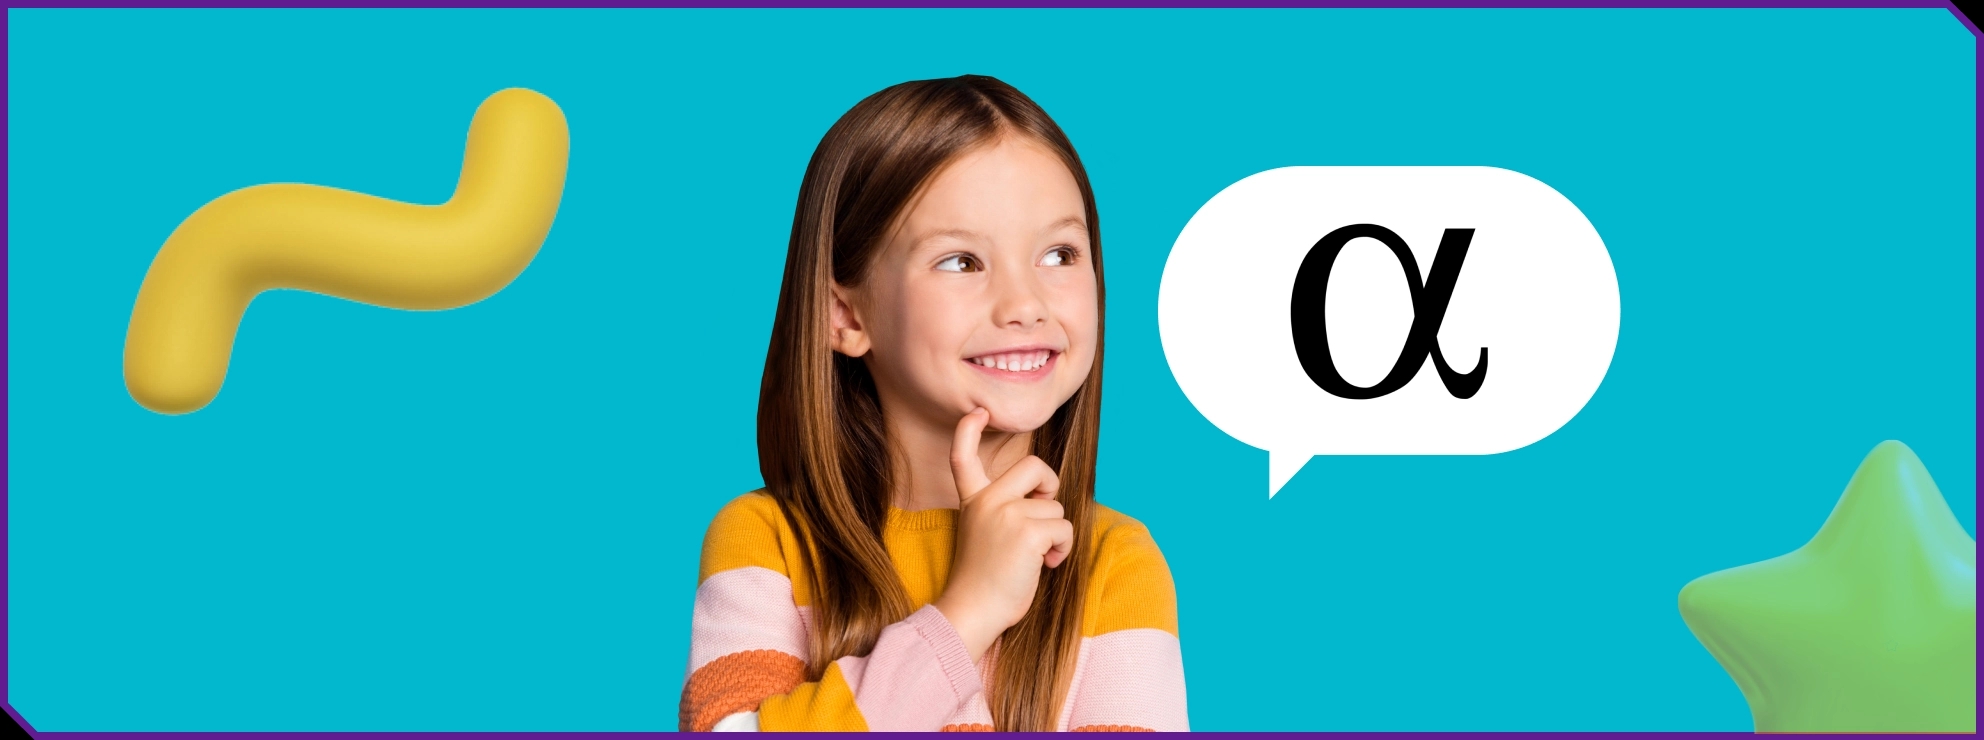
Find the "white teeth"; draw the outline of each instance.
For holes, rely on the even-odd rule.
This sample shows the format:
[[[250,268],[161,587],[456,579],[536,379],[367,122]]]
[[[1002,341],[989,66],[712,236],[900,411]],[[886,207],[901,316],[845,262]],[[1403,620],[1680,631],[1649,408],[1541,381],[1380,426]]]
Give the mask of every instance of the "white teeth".
[[[1010,372],[1031,372],[1042,368],[1051,357],[1051,351],[1038,350],[1024,353],[1009,353],[968,358],[968,362],[982,366]]]

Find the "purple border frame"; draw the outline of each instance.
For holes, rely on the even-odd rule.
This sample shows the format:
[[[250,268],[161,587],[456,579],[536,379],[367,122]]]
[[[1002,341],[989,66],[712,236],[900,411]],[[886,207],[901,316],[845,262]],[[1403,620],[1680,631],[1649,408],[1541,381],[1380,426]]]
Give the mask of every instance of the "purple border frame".
[[[21,8],[247,8],[270,7],[331,8],[1030,8],[1376,8],[1464,9],[1479,8],[1702,8],[1797,9],[1820,8],[1945,8],[1977,39],[1984,34],[1951,0],[1739,0],[1723,3],[1694,0],[1409,0],[1394,2],[1339,0],[1079,0],[1060,2],[1041,0],[748,0],[733,2],[682,0],[579,0],[565,5],[545,0],[418,0],[396,3],[373,0],[190,0],[178,3],[167,0],[30,0],[22,2],[7,1],[6,9]],[[0,618],[0,707],[35,740],[465,740],[472,738],[513,738],[535,740],[645,740],[670,733],[659,732],[39,732],[8,702],[7,619]],[[1308,734],[1412,740],[1463,735],[1512,738],[1542,733],[1500,732],[1332,732],[1298,733],[1210,732],[1214,737],[1277,734]],[[1754,737],[1754,733],[1720,732],[1684,733],[1573,732],[1548,734],[1554,737],[1594,737],[1679,738]],[[0,611],[7,607],[9,569],[6,549],[0,549]],[[0,544],[6,543],[7,522],[5,484],[0,482]],[[1827,733],[1827,737],[1870,737],[1879,735]],[[1984,234],[1984,209],[1979,209],[1978,233]],[[6,277],[6,267],[0,264],[0,277]],[[0,412],[7,406],[0,398]],[[8,25],[0,18],[0,30]]]
[[[713,0],[582,0],[563,4],[548,0],[414,0],[407,2],[383,2],[379,0],[300,0],[292,3],[275,0],[206,0],[175,2],[168,0],[29,0],[5,4],[9,8],[218,8],[249,7],[356,8],[762,8],[1286,8],[1710,8],[1768,8],[1791,9],[1824,8],[1946,8],[1976,34],[1976,27],[1950,0],[1736,0],[1720,3],[1703,0],[1395,0],[1235,0],[1229,3],[1212,0],[916,0],[738,0],[730,3]]]

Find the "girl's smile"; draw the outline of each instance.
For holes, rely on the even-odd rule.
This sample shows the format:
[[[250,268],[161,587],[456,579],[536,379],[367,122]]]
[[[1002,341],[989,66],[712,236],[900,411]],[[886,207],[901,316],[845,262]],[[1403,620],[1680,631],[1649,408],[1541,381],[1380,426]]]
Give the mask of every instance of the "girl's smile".
[[[1082,192],[1068,167],[1046,147],[1023,136],[1005,136],[965,152],[933,174],[881,240],[859,283],[834,286],[833,324],[836,351],[862,360],[876,379],[878,398],[896,437],[923,436],[935,443],[949,439],[959,417],[979,406],[990,412],[989,431],[1022,434],[1042,426],[1082,386],[1095,362],[1099,328],[1099,292]]]
[[[1142,526],[1094,501],[1101,410],[1103,289],[1099,215],[1086,173],[1065,133],[1027,96],[992,77],[965,76],[898,84],[861,100],[823,135],[801,183],[758,404],[759,466],[766,488],[726,507],[706,538],[693,645],[712,661],[691,669],[681,704],[682,729],[1065,730],[1188,730],[1171,576]],[[1088,632],[1095,610],[1124,617],[1104,636]]]
[[[1035,345],[1010,348],[965,358],[965,362],[993,379],[1011,382],[1031,382],[1044,379],[1051,374],[1055,360],[1062,354],[1061,350]]]

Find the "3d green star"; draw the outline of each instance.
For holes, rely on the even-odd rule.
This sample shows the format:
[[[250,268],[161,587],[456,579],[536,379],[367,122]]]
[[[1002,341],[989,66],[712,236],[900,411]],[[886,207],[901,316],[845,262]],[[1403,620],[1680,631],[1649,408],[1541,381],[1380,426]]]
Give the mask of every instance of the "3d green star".
[[[1915,453],[1898,441],[1882,442],[1864,459],[1827,520],[1809,543],[1783,556],[1703,576],[1684,586],[1678,599],[1688,627],[1734,679],[1748,702],[1757,732],[1975,732],[1976,691],[1975,542],[1963,529]]]

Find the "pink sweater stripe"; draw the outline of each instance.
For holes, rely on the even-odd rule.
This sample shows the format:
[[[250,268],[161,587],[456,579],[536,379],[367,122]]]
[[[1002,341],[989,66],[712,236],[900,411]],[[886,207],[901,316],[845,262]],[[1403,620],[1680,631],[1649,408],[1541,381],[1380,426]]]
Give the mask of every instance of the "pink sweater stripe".
[[[865,657],[847,656],[836,661],[854,696],[856,704],[871,731],[931,731],[939,729],[982,689],[979,673],[965,645],[946,618],[934,606],[926,605],[900,622],[883,629],[873,650]]]
[[[1186,695],[1179,639],[1165,630],[1142,628],[1116,631],[1083,639],[1078,657],[1076,677],[1058,729],[1065,730],[1097,725],[1132,726],[1159,731],[1187,731]]]
[[[792,585],[787,577],[775,571],[760,567],[745,567],[725,571],[709,576],[698,589],[694,604],[689,668],[685,678],[715,659],[733,653],[764,649],[776,650],[803,659],[809,654],[807,635],[810,607],[795,607]]]

